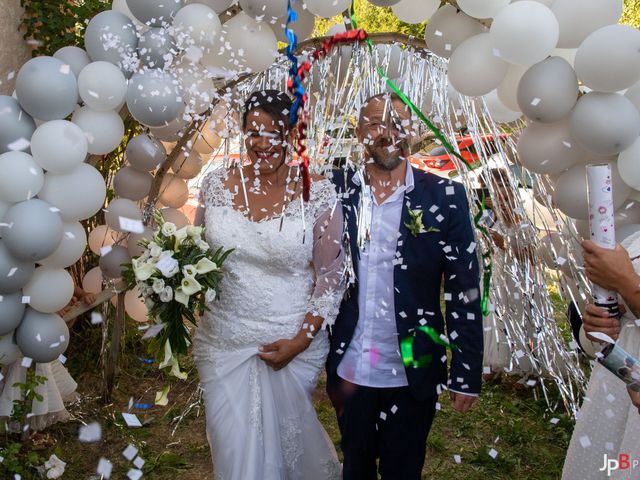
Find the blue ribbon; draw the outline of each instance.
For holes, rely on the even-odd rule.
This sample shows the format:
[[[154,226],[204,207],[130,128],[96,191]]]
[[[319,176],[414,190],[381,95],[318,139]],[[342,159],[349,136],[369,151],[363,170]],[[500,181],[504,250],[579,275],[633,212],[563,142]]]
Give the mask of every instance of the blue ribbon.
[[[295,125],[298,121],[299,116],[298,114],[305,92],[304,86],[302,84],[298,71],[298,58],[294,55],[298,45],[298,39],[296,34],[293,30],[289,28],[289,25],[297,21],[298,15],[291,5],[291,0],[288,0],[288,11],[287,22],[285,28],[285,33],[289,43],[286,50],[287,56],[292,63],[289,71],[292,87],[292,91],[295,97],[290,115],[290,120],[291,126]]]

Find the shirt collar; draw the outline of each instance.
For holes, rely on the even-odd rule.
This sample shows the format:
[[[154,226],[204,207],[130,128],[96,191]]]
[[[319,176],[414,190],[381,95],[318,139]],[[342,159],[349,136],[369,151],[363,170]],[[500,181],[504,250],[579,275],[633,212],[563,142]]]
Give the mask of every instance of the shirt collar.
[[[414,177],[413,170],[410,164],[407,159],[407,165],[404,184],[400,186],[400,188],[404,187],[404,191],[407,193],[411,192],[414,188],[415,184],[414,181]],[[360,186],[361,184],[361,175],[357,172],[352,176],[352,181],[355,185]]]

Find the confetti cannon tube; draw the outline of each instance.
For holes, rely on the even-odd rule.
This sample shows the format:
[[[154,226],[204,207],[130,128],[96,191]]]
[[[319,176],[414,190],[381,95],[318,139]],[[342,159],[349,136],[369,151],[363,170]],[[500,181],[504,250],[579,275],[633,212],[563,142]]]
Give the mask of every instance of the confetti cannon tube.
[[[591,240],[601,247],[610,249],[614,249],[616,245],[615,239],[614,208],[612,186],[612,177],[611,166],[607,164],[601,165],[587,165],[587,177],[590,233]],[[594,284],[592,290],[595,306],[607,309],[611,317],[619,317],[619,311],[617,297],[617,292],[608,290]]]

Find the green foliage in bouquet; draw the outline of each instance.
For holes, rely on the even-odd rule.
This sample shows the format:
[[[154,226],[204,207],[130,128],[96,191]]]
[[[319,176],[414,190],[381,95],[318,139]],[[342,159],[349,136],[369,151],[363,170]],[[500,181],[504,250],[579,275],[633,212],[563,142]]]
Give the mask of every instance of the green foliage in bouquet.
[[[140,245],[144,247],[143,255],[132,259],[131,263],[125,266],[124,278],[130,289],[137,287],[149,310],[149,319],[162,327],[151,341],[150,350],[157,359],[161,359],[160,368],[172,367],[171,374],[180,377],[185,377],[180,371],[176,356],[186,354],[191,341],[189,330],[185,324],[184,318],[196,326],[196,316],[207,310],[207,304],[217,299],[217,289],[223,277],[222,265],[232,250],[226,250],[222,247],[213,252],[204,238],[204,228],[190,225],[179,230],[172,222],[166,222],[160,213],[156,212],[154,216],[158,226],[151,241],[143,240]]]

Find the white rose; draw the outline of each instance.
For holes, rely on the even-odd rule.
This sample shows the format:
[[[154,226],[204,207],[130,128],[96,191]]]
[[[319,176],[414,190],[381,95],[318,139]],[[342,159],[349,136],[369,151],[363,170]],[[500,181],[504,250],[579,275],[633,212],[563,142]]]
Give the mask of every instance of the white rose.
[[[191,237],[195,239],[197,239],[201,237],[202,233],[202,228],[191,225],[187,226],[187,234]]]
[[[196,243],[197,247],[203,252],[205,252],[209,250],[209,244],[206,242],[202,240],[197,240]]]
[[[216,298],[217,293],[215,289],[211,288],[205,292],[205,301],[208,303],[213,302]]]
[[[181,288],[182,292],[188,296],[190,296],[202,290],[202,286],[194,277],[190,276],[185,276],[181,283]]]
[[[197,273],[201,274],[205,274],[214,270],[217,270],[218,268],[217,264],[213,262],[207,258],[202,258],[195,266]]]
[[[155,267],[161,272],[163,276],[167,278],[171,278],[177,274],[180,270],[178,261],[170,256],[166,255],[161,257]]]
[[[162,225],[161,230],[162,234],[168,237],[172,236],[176,233],[177,229],[176,225],[171,222],[167,222]]]
[[[173,300],[173,290],[170,286],[166,286],[159,294],[159,298],[163,303],[167,303]]]
[[[197,268],[190,264],[186,265],[182,268],[182,272],[185,277],[189,276],[190,277],[195,277],[197,273],[198,273],[196,269]]]
[[[155,279],[152,285],[152,288],[154,293],[159,294],[163,291],[165,287],[165,282],[161,279]]]
[[[150,245],[149,248],[149,255],[154,258],[159,258],[163,250],[160,246],[154,243],[155,244]]]

